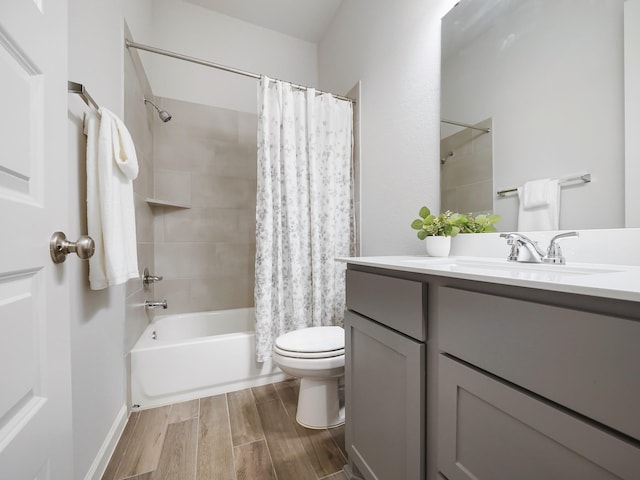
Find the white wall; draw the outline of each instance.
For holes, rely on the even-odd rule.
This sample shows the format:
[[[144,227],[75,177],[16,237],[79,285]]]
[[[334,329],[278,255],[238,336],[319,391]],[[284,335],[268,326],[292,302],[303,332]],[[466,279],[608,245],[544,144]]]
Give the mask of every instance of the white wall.
[[[524,2],[491,30],[445,60],[442,75],[442,117],[472,124],[489,117],[493,119],[494,186],[496,190],[517,187],[526,181],[549,177],[554,178],[590,172],[593,180],[591,184],[561,189],[560,229],[611,228],[624,226],[624,119],[622,37],[622,2]],[[502,216],[498,229],[510,231],[517,228],[518,198],[512,195],[494,200],[495,212]]]
[[[178,0],[153,0],[153,25],[152,46],[255,73],[261,74],[304,85],[315,86],[317,82],[317,60],[316,45],[219,14],[196,5]],[[257,112],[257,80],[162,56],[141,51],[141,55],[154,95],[251,113]],[[132,34],[136,35],[137,31],[132,27]],[[136,36],[133,40],[142,43]]]
[[[75,259],[69,259],[72,275],[70,294],[73,308],[71,323],[71,342],[74,461],[75,478],[79,479],[101,473],[103,457],[108,455],[126,418],[126,401],[125,300],[125,285],[92,292],[88,286],[88,264]],[[83,84],[96,101],[122,118],[124,112],[123,97],[123,0],[69,0],[69,79]],[[70,205],[72,222],[66,234],[73,239],[86,232],[86,175],[85,162],[86,139],[82,130],[83,114],[89,109],[77,95],[69,95],[69,109]]]
[[[152,42],[153,28],[153,0],[129,0],[123,2],[124,14],[131,35],[136,41],[144,44],[148,44]]]
[[[440,128],[439,115],[440,53],[440,18],[455,4],[455,0],[436,0],[432,1],[404,0],[393,2],[382,0],[345,0],[318,49],[319,85],[321,89],[341,93],[349,91],[358,80],[362,80],[361,129],[361,249],[362,255],[424,253],[424,245],[409,226],[423,204],[437,209],[439,205],[439,156]]]
[[[625,181],[625,199],[626,203],[625,218],[625,227],[640,227],[640,192],[637,186],[637,180],[640,176],[640,137],[638,133],[640,129],[640,27],[640,0],[625,0],[625,27],[624,31],[625,39],[625,122],[625,156],[626,160]]]

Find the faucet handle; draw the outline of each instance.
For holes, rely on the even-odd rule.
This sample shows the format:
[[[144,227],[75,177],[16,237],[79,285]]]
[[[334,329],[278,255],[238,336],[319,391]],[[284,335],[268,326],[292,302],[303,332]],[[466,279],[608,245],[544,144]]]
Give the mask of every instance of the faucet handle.
[[[509,261],[517,261],[519,256],[519,245],[517,241],[519,235],[515,233],[501,233],[499,237],[507,239],[507,244],[511,246],[511,250],[507,259]]]
[[[552,238],[546,254],[542,260],[543,263],[560,264],[566,264],[565,258],[562,253],[561,249],[557,241],[562,238],[573,237],[579,237],[579,233],[575,231],[571,232],[567,232],[556,235]]]
[[[146,267],[145,266],[143,273],[143,286],[144,290],[148,290],[150,284],[163,280],[163,276],[159,276],[151,275],[148,268]]]
[[[507,244],[512,246],[519,236],[519,234],[515,233],[501,233],[499,237],[504,238],[507,240]]]

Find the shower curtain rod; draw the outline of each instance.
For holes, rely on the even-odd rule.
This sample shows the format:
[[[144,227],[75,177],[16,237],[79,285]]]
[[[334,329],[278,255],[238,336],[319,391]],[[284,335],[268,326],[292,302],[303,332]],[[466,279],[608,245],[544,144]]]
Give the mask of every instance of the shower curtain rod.
[[[189,56],[138,43],[125,39],[125,44],[127,48],[133,48],[170,57],[213,68],[257,79],[262,78],[262,75],[242,70]],[[321,94],[329,93],[337,99],[355,103],[355,100],[347,97],[319,90],[315,91]],[[306,90],[310,87],[303,86],[289,82],[295,89]]]
[[[490,129],[488,128],[483,128],[468,124],[460,122],[453,121],[451,120],[441,119],[441,122],[449,124],[463,127],[477,130],[482,131],[486,133],[490,133]]]

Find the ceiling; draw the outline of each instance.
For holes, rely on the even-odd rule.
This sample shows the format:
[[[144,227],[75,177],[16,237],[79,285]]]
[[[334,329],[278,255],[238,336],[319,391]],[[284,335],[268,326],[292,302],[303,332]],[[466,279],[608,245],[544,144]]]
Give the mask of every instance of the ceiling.
[[[234,18],[291,36],[317,44],[326,31],[343,0],[185,0],[188,2]]]

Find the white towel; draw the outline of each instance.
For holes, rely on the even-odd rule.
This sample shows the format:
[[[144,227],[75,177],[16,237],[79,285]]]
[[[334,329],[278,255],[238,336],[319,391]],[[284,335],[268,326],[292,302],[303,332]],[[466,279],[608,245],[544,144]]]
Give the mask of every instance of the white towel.
[[[518,216],[518,231],[545,230],[559,230],[560,188],[558,180],[543,179],[529,182],[518,188],[518,194],[520,202],[520,206]]]
[[[526,182],[523,186],[523,207],[526,209],[530,209],[549,205],[549,199],[547,198],[548,192],[548,186],[551,179],[542,179]]]
[[[133,181],[138,175],[138,166],[134,143],[126,127],[120,119],[105,108],[100,108],[101,119],[93,112],[85,115],[85,133],[87,137],[87,211],[88,233],[94,240],[96,245],[95,253],[89,261],[89,274],[90,288],[96,290],[124,283],[130,279],[139,277],[137,255],[135,216],[133,192]]]

